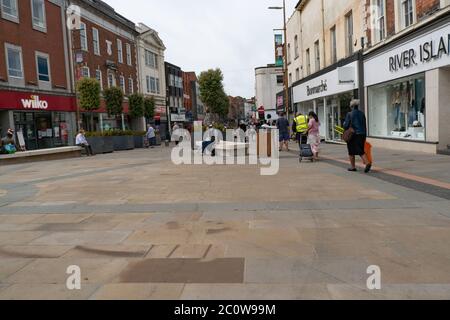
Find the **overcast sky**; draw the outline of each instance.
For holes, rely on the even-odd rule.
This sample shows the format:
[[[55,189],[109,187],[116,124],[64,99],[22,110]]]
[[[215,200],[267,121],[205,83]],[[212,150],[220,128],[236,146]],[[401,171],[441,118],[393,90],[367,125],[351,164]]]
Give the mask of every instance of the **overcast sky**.
[[[282,0],[156,0],[105,0],[119,13],[136,23],[143,22],[157,31],[167,47],[165,60],[179,66],[185,71],[194,71],[199,73],[210,68],[221,67],[225,77],[225,89],[229,95],[238,96],[249,98],[254,96],[254,68],[274,62],[274,28],[282,28],[282,10],[268,10],[267,6],[282,6]],[[287,12],[287,18],[290,17],[298,0],[286,0]]]

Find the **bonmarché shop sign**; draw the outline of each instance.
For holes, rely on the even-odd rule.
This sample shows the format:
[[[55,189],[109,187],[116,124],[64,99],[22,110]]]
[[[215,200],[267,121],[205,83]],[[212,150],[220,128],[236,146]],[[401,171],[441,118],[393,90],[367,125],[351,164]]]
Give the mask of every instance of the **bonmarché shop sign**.
[[[448,35],[442,36],[436,40],[431,40],[420,44],[418,48],[412,48],[404,51],[389,58],[389,67],[391,72],[396,72],[400,70],[400,69],[409,68],[416,66],[420,63],[425,63],[429,62],[433,60],[440,59],[444,56],[450,56],[450,34],[446,34]]]
[[[312,87],[308,86],[306,88],[307,92],[307,96],[309,96],[322,93],[322,92],[326,92],[328,89],[327,81],[326,80],[322,80],[320,85]]]

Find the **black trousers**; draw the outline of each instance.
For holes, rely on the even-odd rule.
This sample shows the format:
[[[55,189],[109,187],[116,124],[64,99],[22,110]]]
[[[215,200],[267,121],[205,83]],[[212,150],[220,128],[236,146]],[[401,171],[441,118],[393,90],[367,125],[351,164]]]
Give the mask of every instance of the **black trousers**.
[[[94,155],[92,149],[92,147],[90,145],[82,144],[77,146],[82,147],[85,149],[87,155],[90,156],[88,155],[92,156]]]

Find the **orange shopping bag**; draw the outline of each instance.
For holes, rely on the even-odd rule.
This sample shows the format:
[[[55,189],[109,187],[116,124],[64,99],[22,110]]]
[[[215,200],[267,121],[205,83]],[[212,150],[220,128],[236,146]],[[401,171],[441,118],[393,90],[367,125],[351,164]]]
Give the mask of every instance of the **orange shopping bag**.
[[[364,150],[370,163],[373,163],[372,150],[372,145],[368,142],[366,141],[365,145],[365,149]]]

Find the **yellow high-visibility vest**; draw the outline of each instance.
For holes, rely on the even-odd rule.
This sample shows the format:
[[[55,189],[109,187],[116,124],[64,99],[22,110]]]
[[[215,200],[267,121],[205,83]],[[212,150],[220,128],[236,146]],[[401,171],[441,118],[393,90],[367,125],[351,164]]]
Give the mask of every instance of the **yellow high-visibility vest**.
[[[297,133],[304,133],[307,131],[308,131],[309,126],[308,125],[308,120],[307,116],[303,115],[300,115],[294,120],[297,126],[296,127]]]

